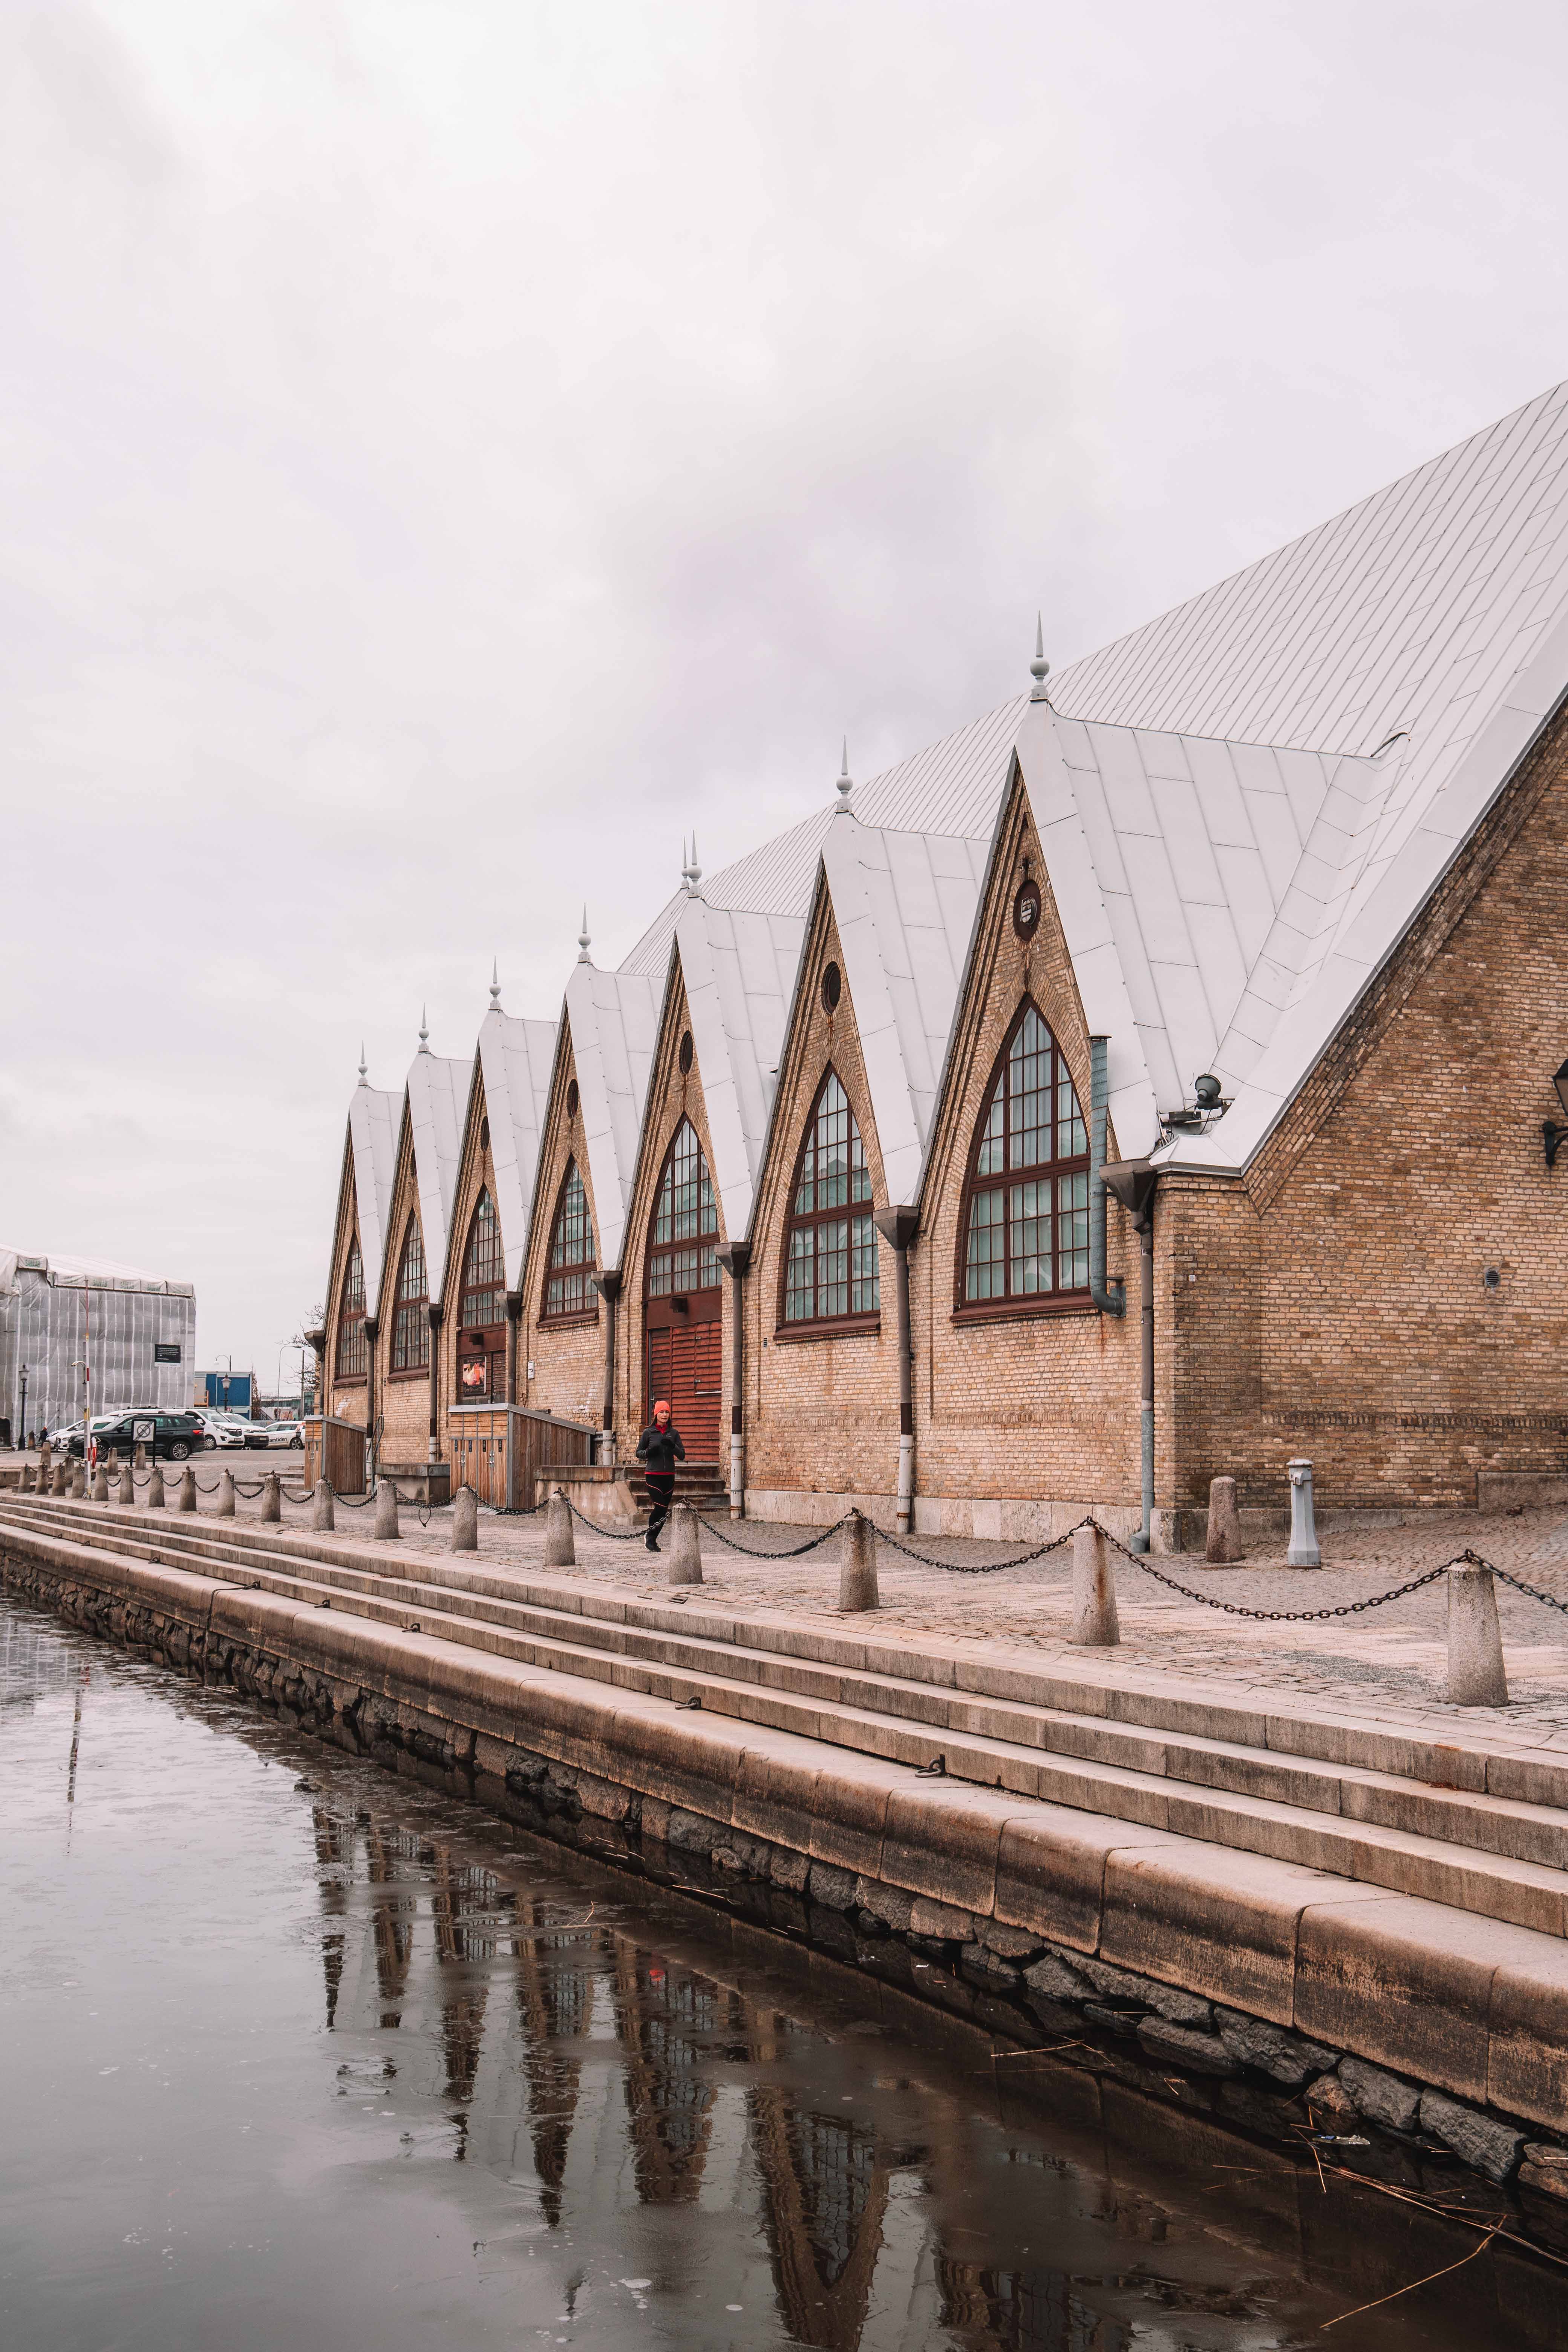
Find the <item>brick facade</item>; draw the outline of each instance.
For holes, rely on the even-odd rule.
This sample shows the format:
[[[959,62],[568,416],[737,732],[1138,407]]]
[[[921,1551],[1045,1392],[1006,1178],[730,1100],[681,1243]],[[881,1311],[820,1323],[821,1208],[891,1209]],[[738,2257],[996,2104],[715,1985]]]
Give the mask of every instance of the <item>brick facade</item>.
[[[430,1394],[430,1369],[398,1373],[392,1369],[396,1290],[409,1225],[421,1226],[410,1127],[404,1119],[396,1172],[388,1213],[388,1241],[382,1289],[378,1339],[375,1353],[375,1410],[379,1426],[378,1458],[400,1465],[422,1465],[427,1456]],[[435,1277],[426,1248],[426,1283]]]
[[[532,1218],[521,1288],[521,1313],[519,1328],[518,1402],[596,1429],[602,1424],[605,1306],[595,1293],[594,1307],[584,1317],[567,1321],[542,1320],[550,1244],[568,1164],[574,1160],[588,1199],[597,1253],[602,1230],[587,1153],[581,1108],[576,1104],[576,1075],[569,1020],[563,1020],[541,1147]]]

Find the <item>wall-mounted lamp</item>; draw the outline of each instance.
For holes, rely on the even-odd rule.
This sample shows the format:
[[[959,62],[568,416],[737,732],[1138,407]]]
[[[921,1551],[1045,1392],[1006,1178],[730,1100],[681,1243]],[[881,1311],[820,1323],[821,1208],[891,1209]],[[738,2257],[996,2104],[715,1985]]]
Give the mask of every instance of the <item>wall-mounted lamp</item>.
[[[1542,1123],[1546,1168],[1550,1171],[1553,1168],[1559,1149],[1568,1139],[1568,1127],[1549,1119]],[[1568,1059],[1555,1071],[1552,1083],[1564,1113],[1568,1115]]]

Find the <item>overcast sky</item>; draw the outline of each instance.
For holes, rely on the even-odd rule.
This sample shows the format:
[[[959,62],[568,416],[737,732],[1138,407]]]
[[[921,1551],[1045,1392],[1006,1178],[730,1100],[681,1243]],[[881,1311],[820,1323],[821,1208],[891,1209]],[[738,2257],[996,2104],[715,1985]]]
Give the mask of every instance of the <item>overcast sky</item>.
[[[708,871],[830,796],[843,733],[864,776],[1026,685],[1037,606],[1057,663],[1090,649],[1355,499],[1568,373],[1563,291],[1568,12],[1546,0],[912,5],[582,0],[5,0],[0,12],[0,421],[6,490],[0,514],[0,1246],[110,1255],[197,1284],[201,1352],[275,1375],[278,1347],[322,1294],[347,1102],[363,1035],[374,1084],[400,1087],[426,1002],[436,1051],[471,1055],[495,953],[509,1013],[556,1012],[586,898],[596,961],[617,961],[675,881],[690,827]]]

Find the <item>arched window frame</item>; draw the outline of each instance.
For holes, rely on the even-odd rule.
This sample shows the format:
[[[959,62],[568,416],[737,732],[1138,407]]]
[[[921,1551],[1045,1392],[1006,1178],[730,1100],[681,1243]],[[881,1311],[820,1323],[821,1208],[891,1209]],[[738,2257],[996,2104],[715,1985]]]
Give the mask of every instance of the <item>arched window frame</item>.
[[[784,1340],[876,1331],[880,1327],[879,1260],[869,1171],[860,1125],[848,1091],[836,1069],[829,1064],[814,1095],[792,1170],[781,1248],[776,1336]],[[819,1203],[820,1180],[813,1171],[813,1207],[800,1208],[808,1162],[821,1148],[818,1130],[830,1087],[837,1087],[847,1119],[848,1159],[843,1200]],[[825,1259],[820,1235],[825,1228],[847,1226],[844,1245],[846,1306],[844,1311],[792,1316],[789,1309],[801,1286],[791,1283],[792,1269],[802,1263],[795,1236],[812,1234],[813,1305],[820,1310],[825,1286],[821,1276]]]
[[[366,1304],[363,1258],[357,1234],[352,1236],[340,1297],[334,1346],[334,1379],[341,1384],[364,1383],[368,1377],[368,1344],[365,1329]]]
[[[1026,994],[1018,1005],[993,1065],[970,1146],[957,1230],[954,1265],[954,1320],[964,1322],[1014,1319],[1082,1310],[1088,1302],[1088,1133],[1081,1098],[1059,1040],[1037,1003]],[[1044,1030],[1049,1075],[1045,1120],[1029,1131],[1046,1134],[1048,1156],[1037,1160],[1016,1159],[1006,1106],[1012,1091],[1015,1046],[1031,1013]],[[1047,1289],[1027,1290],[1017,1286],[1019,1264],[1044,1253],[1016,1250],[1015,1237],[1026,1228],[1007,1198],[1011,1191],[1048,1187],[1047,1218],[1053,1285]],[[984,1297],[970,1297],[970,1246],[977,1201],[984,1196],[1001,1202],[1003,1214],[993,1229],[1002,1236],[1001,1293]],[[1003,1166],[982,1168],[994,1113],[1000,1103]],[[1026,1204],[1037,1227],[1041,1213],[1037,1202]]]
[[[589,1323],[597,1319],[598,1303],[592,1278],[595,1266],[595,1244],[591,1204],[574,1156],[569,1157],[556,1199],[543,1274],[540,1317],[542,1327]]]
[[[428,1275],[420,1224],[416,1211],[409,1211],[395,1286],[388,1378],[414,1378],[428,1375],[430,1358]]]
[[[662,1161],[654,1198],[645,1269],[646,1298],[671,1297],[720,1288],[721,1277],[716,1254],[721,1239],[717,1203],[706,1154],[693,1121],[684,1112],[678,1121]],[[678,1155],[686,1159],[693,1171],[678,1186],[674,1178]],[[695,1189],[695,1199],[683,1204],[677,1195],[689,1186]],[[682,1148],[689,1136],[689,1152]],[[670,1211],[666,1219],[667,1193]]]
[[[500,1223],[488,1188],[482,1185],[469,1219],[461,1261],[458,1301],[456,1381],[458,1403],[484,1404],[505,1400],[505,1269]],[[482,1241],[484,1252],[483,1263],[476,1262]],[[483,1231],[489,1209],[489,1234]]]

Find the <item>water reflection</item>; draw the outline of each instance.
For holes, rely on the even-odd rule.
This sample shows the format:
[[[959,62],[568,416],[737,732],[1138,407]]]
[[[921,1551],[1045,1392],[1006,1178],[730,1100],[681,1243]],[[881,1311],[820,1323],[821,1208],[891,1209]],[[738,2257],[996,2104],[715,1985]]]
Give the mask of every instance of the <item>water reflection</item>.
[[[1000,2084],[984,2036],[833,1963],[519,1833],[427,1788],[318,1750],[253,1711],[19,1612],[0,1647],[15,1706],[0,1720],[11,1822],[0,1893],[20,1944],[18,2027],[0,2052],[0,2100],[14,2126],[0,2169],[11,2255],[0,2282],[0,2318],[12,2340],[65,2347],[162,2341],[249,2348],[363,2336],[384,2347],[536,2342],[730,2347],[795,2344],[841,2352],[1088,2352],[1301,2345],[1330,2317],[1470,2250],[1434,2216],[1415,2216],[1151,2101],[1136,2087],[1047,2063]],[[1554,2342],[1554,2288],[1524,2256],[1495,2252],[1449,2282],[1335,2328],[1342,2347]],[[93,1672],[91,1741],[80,1739],[84,1670]],[[90,2148],[92,2197],[76,2192]]]

